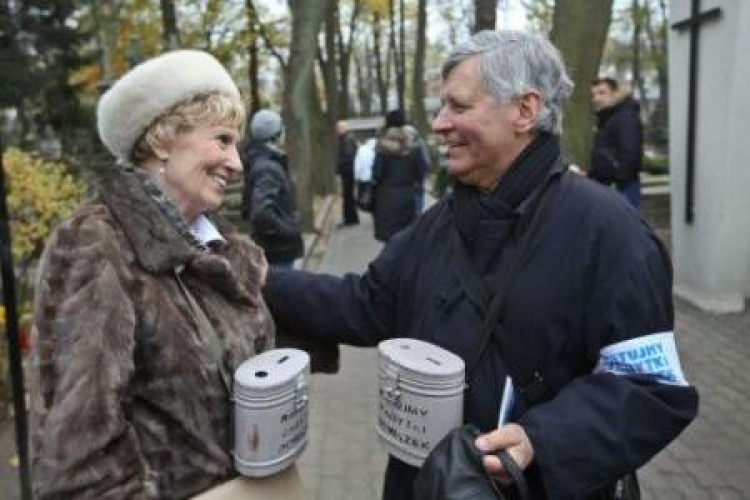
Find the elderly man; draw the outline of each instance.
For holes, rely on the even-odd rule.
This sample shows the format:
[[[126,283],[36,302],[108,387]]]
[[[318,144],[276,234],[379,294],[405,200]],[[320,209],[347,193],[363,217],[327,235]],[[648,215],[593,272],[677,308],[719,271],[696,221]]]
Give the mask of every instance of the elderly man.
[[[464,419],[484,431],[474,444],[485,453],[484,468],[502,480],[505,474],[493,451],[504,448],[522,469],[535,498],[612,498],[615,481],[645,463],[680,433],[697,413],[698,392],[685,381],[675,347],[670,264],[665,250],[652,231],[613,192],[568,171],[560,150],[562,109],[573,87],[557,50],[542,37],[511,31],[481,32],[454,50],[443,66],[442,107],[432,126],[443,137],[455,186],[453,193],[437,203],[409,228],[392,238],[363,275],[349,274],[343,278],[292,271],[270,270],[265,295],[277,320],[301,332],[355,345],[374,345],[386,338],[411,337],[431,342],[462,356],[467,366]],[[412,483],[418,470],[390,457],[383,495],[388,500],[413,498]]]

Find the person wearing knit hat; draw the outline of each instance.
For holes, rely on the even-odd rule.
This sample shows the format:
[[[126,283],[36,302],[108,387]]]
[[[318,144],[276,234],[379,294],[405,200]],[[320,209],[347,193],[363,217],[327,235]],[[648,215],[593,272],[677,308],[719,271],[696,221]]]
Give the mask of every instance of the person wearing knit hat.
[[[210,53],[194,50],[180,50],[161,55],[132,68],[101,97],[97,109],[97,127],[102,142],[114,157],[113,166],[98,172],[97,196],[52,233],[40,262],[34,322],[36,334],[30,408],[33,485],[36,498],[189,498],[236,476],[232,463],[229,428],[231,375],[243,360],[274,346],[274,326],[260,290],[267,266],[261,249],[216,214],[229,184],[243,170],[236,147],[245,127],[245,112],[239,91],[224,67]]]
[[[296,205],[294,184],[290,174],[288,158],[281,145],[283,133],[282,117],[275,111],[268,109],[263,109],[256,112],[251,119],[249,126],[249,140],[243,148],[241,157],[245,168],[245,180],[243,194],[243,215],[249,226],[252,237],[263,249],[269,264],[276,266],[291,267],[296,259],[303,255],[302,227]]]
[[[255,113],[252,118],[250,126],[250,134],[252,139],[259,142],[277,142],[281,138],[283,131],[283,125],[281,116],[274,111],[267,109],[262,109]]]

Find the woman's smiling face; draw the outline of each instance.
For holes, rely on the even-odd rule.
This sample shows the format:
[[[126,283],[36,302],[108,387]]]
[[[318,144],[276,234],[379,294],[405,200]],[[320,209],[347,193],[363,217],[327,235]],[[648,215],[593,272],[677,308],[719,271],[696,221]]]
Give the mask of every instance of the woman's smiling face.
[[[186,221],[191,224],[200,213],[217,209],[222,202],[227,186],[242,170],[242,165],[237,148],[240,137],[239,131],[227,125],[198,126],[177,134],[171,144],[163,149],[166,159],[157,181],[160,186],[175,204]]]

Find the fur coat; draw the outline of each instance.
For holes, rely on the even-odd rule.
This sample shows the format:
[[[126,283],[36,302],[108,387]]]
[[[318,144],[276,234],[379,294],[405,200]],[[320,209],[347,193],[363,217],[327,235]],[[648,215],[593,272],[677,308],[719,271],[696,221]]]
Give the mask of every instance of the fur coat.
[[[218,336],[230,375],[245,359],[274,346],[274,326],[261,294],[261,274],[266,265],[260,248],[213,218],[226,241],[208,252],[196,248],[178,233],[132,171],[117,169],[104,175],[99,196],[53,233],[40,263],[34,318],[35,336],[32,373],[31,440],[34,487],[37,498],[87,498],[106,499],[183,498],[194,495],[234,475],[230,450],[230,404],[228,391],[220,377],[217,360],[198,327],[175,277],[175,271],[205,312]]]

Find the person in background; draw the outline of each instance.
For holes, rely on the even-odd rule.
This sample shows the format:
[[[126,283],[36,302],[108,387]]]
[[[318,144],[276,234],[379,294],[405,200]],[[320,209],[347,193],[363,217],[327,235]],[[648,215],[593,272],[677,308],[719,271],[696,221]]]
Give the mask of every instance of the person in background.
[[[40,262],[34,309],[30,402],[31,458],[35,498],[147,499],[191,497],[237,475],[232,466],[230,435],[230,381],[235,368],[246,359],[274,346],[274,325],[261,293],[261,282],[267,268],[262,249],[234,230],[217,213],[229,183],[243,171],[237,149],[245,124],[245,111],[238,89],[222,65],[205,51],[179,50],[151,59],[130,70],[103,95],[96,110],[99,136],[118,163],[100,174],[97,196],[52,233]]]
[[[485,471],[507,483],[507,476],[494,452],[504,448],[523,471],[534,498],[613,499],[620,477],[642,466],[673,440],[696,416],[699,397],[682,372],[676,346],[671,268],[667,252],[652,230],[614,192],[569,171],[561,153],[562,111],[573,88],[558,50],[544,37],[515,30],[481,31],[453,50],[442,66],[441,107],[431,126],[442,137],[455,187],[410,226],[392,237],[362,275],[351,273],[342,277],[292,270],[270,270],[263,292],[276,318],[301,335],[368,347],[390,338],[414,338],[430,342],[461,356],[470,367],[464,397],[464,420],[482,430],[474,445],[482,452]],[[411,500],[418,469],[390,456],[382,498],[389,500]],[[488,302],[500,300],[499,319],[483,328]]]
[[[588,176],[594,180],[608,186],[614,184],[621,194],[636,208],[640,208],[641,188],[639,177],[643,160],[643,129],[640,117],[640,105],[630,94],[622,90],[617,81],[611,78],[599,78],[593,81],[591,89],[592,102],[597,118],[597,128],[590,160],[591,164]]]
[[[354,174],[357,186],[357,205],[361,210],[368,211],[372,211],[372,198],[373,194],[372,187],[372,169],[376,153],[377,138],[373,137],[368,139],[358,147],[354,162]]]
[[[423,176],[425,170],[423,153],[415,139],[414,135],[409,133],[406,124],[405,116],[402,110],[392,110],[385,116],[385,128],[378,141],[372,175],[374,190],[374,235],[378,241],[388,241],[394,234],[410,225],[416,218],[415,191]]]
[[[404,129],[410,137],[411,141],[416,145],[420,153],[420,178],[417,179],[415,187],[415,208],[417,216],[424,211],[424,200],[425,196],[424,181],[428,174],[430,169],[430,158],[426,143],[420,136],[418,130],[410,124],[405,124]]]
[[[349,226],[359,224],[359,217],[356,204],[354,189],[354,161],[357,150],[357,143],[355,139],[348,131],[347,122],[342,120],[337,122],[335,127],[338,141],[336,172],[341,177],[343,226]]]
[[[249,139],[244,148],[241,156],[244,167],[243,213],[248,220],[252,237],[264,250],[267,261],[272,265],[291,267],[296,259],[302,256],[304,251],[301,222],[296,206],[294,185],[289,170],[288,159],[282,148],[283,127],[281,116],[273,110],[264,109],[256,112],[252,117],[249,128]]]

